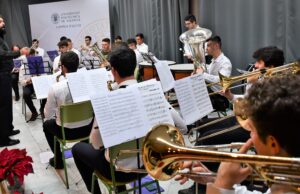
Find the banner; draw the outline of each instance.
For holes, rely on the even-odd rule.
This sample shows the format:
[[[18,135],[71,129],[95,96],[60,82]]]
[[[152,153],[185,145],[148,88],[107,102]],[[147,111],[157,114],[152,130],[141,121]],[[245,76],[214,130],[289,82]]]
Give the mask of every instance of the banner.
[[[84,37],[88,35],[92,37],[92,43],[97,42],[101,43],[102,38],[110,38],[109,4],[108,0],[71,0],[67,1],[29,5],[30,20],[32,39],[38,39],[40,42],[40,47],[45,49],[46,51],[58,49],[57,44],[61,36],[65,36],[71,39],[75,48],[79,49],[80,45],[84,45]]]

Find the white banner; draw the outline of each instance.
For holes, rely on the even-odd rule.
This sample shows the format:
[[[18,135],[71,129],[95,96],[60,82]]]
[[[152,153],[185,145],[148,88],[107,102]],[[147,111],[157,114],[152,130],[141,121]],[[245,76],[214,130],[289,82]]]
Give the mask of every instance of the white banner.
[[[87,34],[92,37],[92,42],[100,42],[104,38],[110,38],[109,4],[108,0],[70,0],[68,1],[29,5],[30,20],[31,28],[32,38],[40,40],[40,47],[44,48],[46,51],[58,49],[57,44],[61,36],[65,36],[72,39],[74,47],[79,49],[80,45],[84,45],[84,38]]]

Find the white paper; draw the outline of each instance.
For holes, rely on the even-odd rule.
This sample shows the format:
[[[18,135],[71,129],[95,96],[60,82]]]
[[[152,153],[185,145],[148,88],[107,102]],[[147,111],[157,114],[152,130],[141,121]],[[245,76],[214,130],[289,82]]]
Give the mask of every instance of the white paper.
[[[168,123],[173,124],[172,118],[168,109],[160,84],[156,81],[151,81],[133,85],[134,86],[121,89],[108,93],[105,95],[92,95],[91,100],[92,104],[98,124],[100,133],[105,147],[110,147],[116,145],[145,136],[150,128],[159,123]]]
[[[56,82],[56,76],[54,75],[43,75],[41,76],[36,76],[31,78],[32,80],[32,81],[36,96],[37,99],[43,99],[47,98],[50,87]]]
[[[160,81],[164,92],[166,92],[173,88],[174,86],[175,81],[167,62],[165,61],[158,61],[155,65]]]
[[[107,93],[108,91],[107,85],[108,77],[107,73],[105,68],[99,68],[101,69],[96,69],[87,71],[83,71],[71,73],[69,73],[66,75],[68,82],[73,101],[75,103],[90,100],[89,96],[93,94],[94,93]]]
[[[185,122],[187,125],[191,124],[205,116],[213,111],[213,109],[208,93],[204,79],[202,75],[203,74],[198,74],[178,80],[175,83],[175,90],[178,101],[180,108],[181,113]]]

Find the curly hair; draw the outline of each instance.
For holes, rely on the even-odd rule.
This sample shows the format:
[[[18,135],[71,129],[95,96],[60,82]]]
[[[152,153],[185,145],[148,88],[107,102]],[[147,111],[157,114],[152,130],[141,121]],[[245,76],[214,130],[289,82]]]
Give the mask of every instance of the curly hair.
[[[283,51],[275,46],[267,46],[269,47],[264,47],[257,50],[253,53],[253,58],[257,60],[262,60],[265,64],[266,67],[270,67],[271,66],[276,67],[280,66],[284,64],[284,60],[285,60]]]
[[[300,143],[299,139],[300,135],[299,125],[300,113],[300,75],[291,75],[289,76],[268,78],[263,81],[255,83],[249,90],[249,92],[244,99],[247,101],[246,109],[247,115],[253,122],[260,138],[264,142],[266,141],[266,137],[270,135],[276,138],[282,148],[292,156],[299,157],[300,155]]]

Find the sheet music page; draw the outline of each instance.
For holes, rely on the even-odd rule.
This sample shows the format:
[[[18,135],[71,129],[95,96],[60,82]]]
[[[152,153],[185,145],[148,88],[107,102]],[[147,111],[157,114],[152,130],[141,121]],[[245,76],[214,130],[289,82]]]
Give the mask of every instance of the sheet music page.
[[[145,109],[146,113],[147,119],[150,123],[150,127],[149,129],[155,125],[162,123],[168,123],[172,125],[174,125],[174,123],[169,110],[169,105],[164,96],[160,83],[154,79],[151,80],[142,82],[138,84],[133,85],[132,87],[137,87],[139,91],[142,101],[142,103]]]
[[[99,68],[101,69],[97,69],[86,71],[81,71],[73,73],[68,73],[67,76],[66,74],[69,85],[70,90],[73,100],[73,102],[80,102],[88,100],[90,100],[89,96],[93,94],[94,93],[107,93],[108,91],[107,85],[108,77],[107,73],[105,68]]]
[[[84,72],[85,74],[85,78],[88,90],[88,95],[93,95],[93,93],[105,93],[109,92],[107,85],[108,79],[108,73],[105,68],[98,68],[100,69],[95,69]]]
[[[35,92],[37,99],[46,99],[48,97],[48,93],[51,86],[56,82],[56,78],[55,75],[44,75],[42,76],[36,76],[32,77],[32,81]]]
[[[187,125],[191,124],[213,111],[210,99],[208,95],[208,94],[205,82],[202,75],[201,74],[197,74],[192,76],[181,79],[176,81],[174,87],[180,108],[181,113]]]
[[[175,81],[170,69],[167,62],[163,61],[158,61],[155,65],[157,72],[159,76],[160,81],[164,92],[166,92],[173,88],[174,86]]]
[[[113,91],[105,95],[96,96],[96,95],[91,96],[91,100],[96,118],[99,126],[99,130],[105,147],[110,147],[115,145],[142,137],[146,134],[149,125],[146,118],[138,91],[136,88],[126,88]]]
[[[80,102],[84,101],[89,100],[88,92],[88,88],[86,87],[87,83],[86,84],[85,76],[84,72],[76,72],[72,73],[67,73],[66,76],[67,78],[70,91],[74,103]]]
[[[99,127],[99,129],[105,148],[109,147],[145,136],[150,128],[159,123],[167,123],[174,124],[166,102],[159,82],[153,80],[133,85],[126,88],[110,92],[105,95],[95,94],[91,96],[91,101]]]

